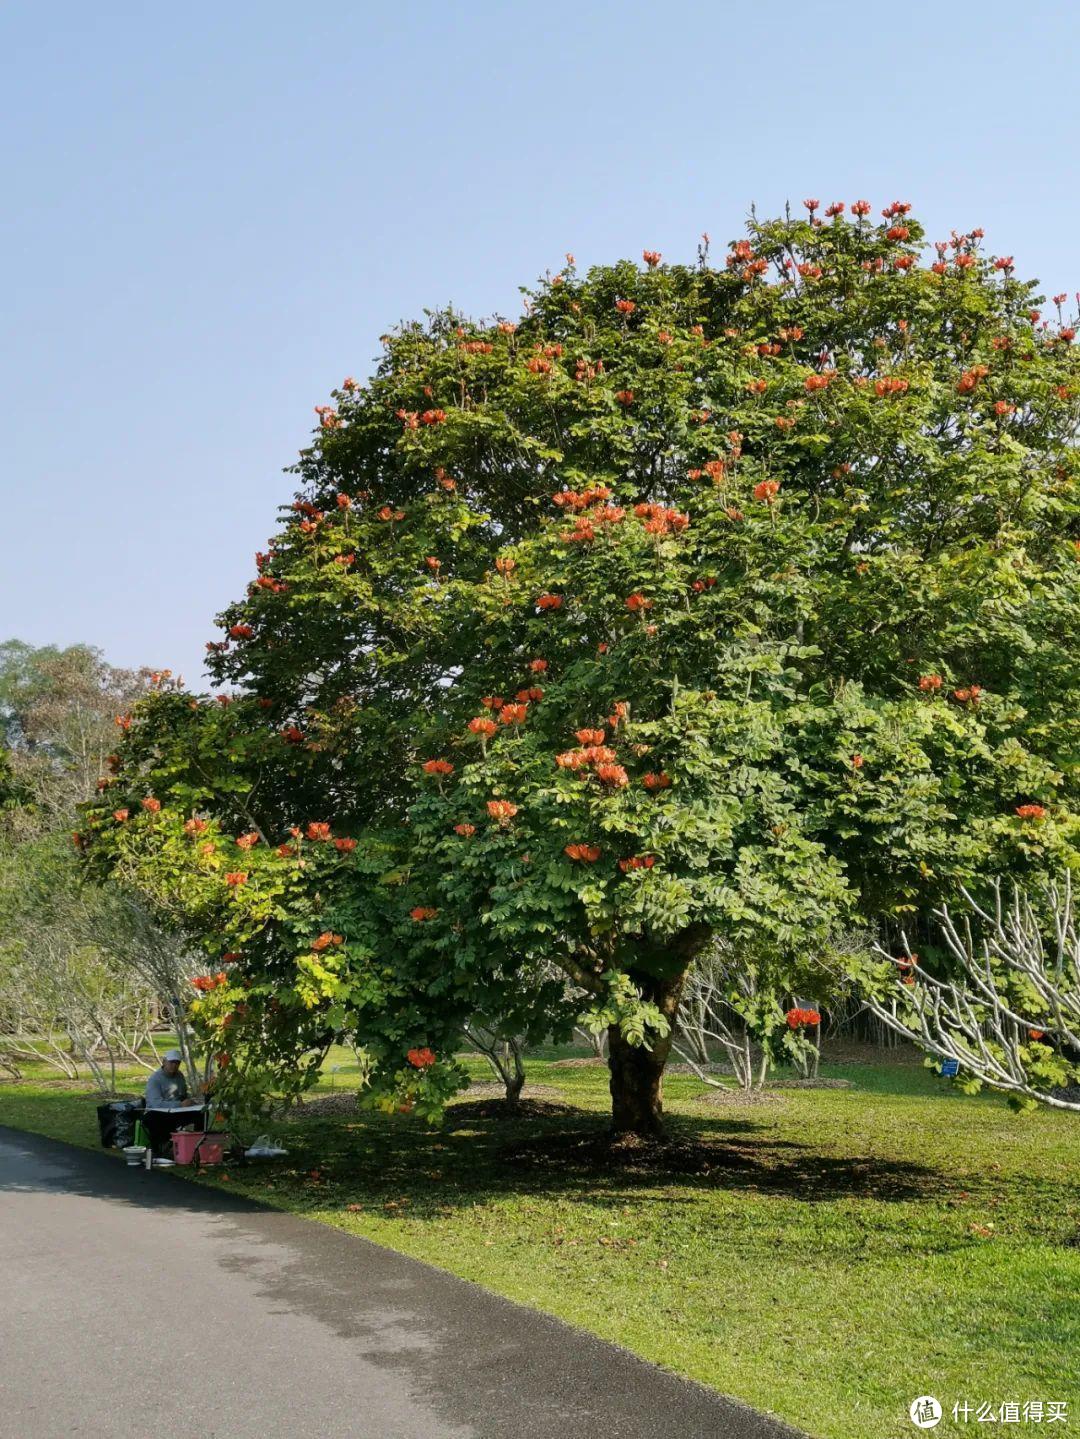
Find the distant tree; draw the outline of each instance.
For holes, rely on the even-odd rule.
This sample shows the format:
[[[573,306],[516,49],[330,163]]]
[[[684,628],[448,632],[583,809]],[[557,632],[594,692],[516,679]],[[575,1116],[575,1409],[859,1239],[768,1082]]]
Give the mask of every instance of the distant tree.
[[[118,1063],[156,1066],[152,1025],[164,1011],[176,1020],[190,1075],[199,1069],[184,1018],[197,966],[181,934],[156,927],[140,899],[115,884],[105,889],[88,881],[71,842],[79,805],[93,796],[119,733],[116,721],[146,690],[151,671],[117,670],[89,646],[35,648],[14,640],[0,646],[0,726],[6,741],[0,752],[0,1052],[9,1070],[38,1059],[71,1076],[87,1066],[103,1090],[114,1088]]]
[[[97,650],[87,645],[35,647],[12,639],[0,645],[0,738],[8,752],[8,760],[28,802],[39,812],[43,824],[73,820],[75,808],[93,793],[118,734],[114,717],[127,711],[146,689],[148,670],[134,671],[111,667]]]

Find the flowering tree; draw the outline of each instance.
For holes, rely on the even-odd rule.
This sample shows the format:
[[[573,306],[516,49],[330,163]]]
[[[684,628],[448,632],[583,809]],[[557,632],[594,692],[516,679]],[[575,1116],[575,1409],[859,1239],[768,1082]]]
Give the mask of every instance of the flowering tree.
[[[794,1064],[806,1078],[816,1074],[819,1057],[820,1011],[790,1003],[791,992],[806,993],[832,981],[836,971],[827,959],[807,963],[733,946],[718,936],[695,960],[687,973],[672,1050],[710,1087],[729,1088],[729,1080],[717,1076],[712,1065],[714,1055],[723,1054],[739,1087],[749,1092],[763,1086],[771,1064],[782,1062]]]
[[[470,1013],[498,1016],[507,1033],[569,1029],[583,1003],[593,1028],[608,1026],[615,1129],[650,1134],[661,1125],[661,1080],[688,967],[713,936],[794,957],[850,917],[922,911],[959,880],[1040,869],[1074,845],[1072,729],[1078,682],[1077,360],[1060,302],[1046,322],[1010,257],[987,257],[978,231],[954,236],[923,262],[921,227],[898,202],[875,224],[866,205],[807,205],[807,216],[753,224],[717,264],[665,265],[657,253],[579,274],[571,261],[529,295],[520,320],[477,324],[445,311],[392,333],[370,382],[343,381],[297,467],[301,490],[210,650],[213,674],[234,689],[205,702],[166,689],[126,717],[106,803],[88,816],[88,848],[102,868],[121,870],[232,958],[201,1005],[237,1080],[245,1064],[303,1084],[323,1045],[346,1033],[370,1056],[372,1092],[434,1111],[461,1079],[445,1051]],[[409,1063],[419,1045],[435,1063]]]

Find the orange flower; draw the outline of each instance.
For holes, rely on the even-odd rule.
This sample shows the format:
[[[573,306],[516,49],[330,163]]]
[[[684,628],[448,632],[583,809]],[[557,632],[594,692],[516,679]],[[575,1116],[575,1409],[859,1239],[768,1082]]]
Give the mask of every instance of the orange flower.
[[[655,855],[637,856],[618,860],[619,868],[625,873],[629,871],[640,869],[651,869],[655,863]]]
[[[601,763],[596,766],[596,775],[602,782],[616,788],[624,787],[629,783],[627,772],[623,766],[612,763]]]
[[[528,668],[535,673],[545,673],[549,666],[549,662],[546,659],[538,658],[529,662]]]
[[[851,764],[854,769],[861,769],[864,764],[864,759],[862,755],[856,752],[851,758]]]
[[[1036,803],[1027,803],[1016,807],[1015,812],[1017,816],[1025,820],[1041,820],[1046,817],[1047,811],[1045,807]]]
[[[126,808],[114,810],[113,815],[114,820],[121,823],[127,821],[130,811]]]
[[[474,734],[482,736],[489,736],[495,733],[497,729],[497,725],[495,721],[485,716],[480,716],[469,721],[468,725],[468,729]]]
[[[504,704],[499,713],[499,722],[505,725],[520,725],[526,722],[528,705],[524,703]]]
[[[348,837],[337,838],[333,841],[336,849],[340,852],[345,853],[353,852],[357,846],[357,839]]]
[[[476,832],[476,827],[470,823],[464,822],[454,826],[454,832],[463,837],[472,837]]]
[[[331,827],[328,822],[308,822],[306,829],[306,836],[309,840],[316,841],[328,841],[331,837]]]
[[[555,594],[545,593],[538,597],[536,603],[538,608],[543,611],[552,611],[560,609],[563,604],[563,597]]]
[[[424,922],[436,917],[438,912],[437,908],[422,906],[416,906],[410,912],[410,916],[414,922]]]
[[[502,697],[495,696],[482,697],[481,702],[484,707],[497,711],[504,705],[505,701]]]
[[[619,299],[615,301],[615,307],[618,312],[625,315],[632,313],[636,308],[636,303],[631,300],[625,299]]]
[[[651,609],[654,603],[652,599],[647,598],[638,593],[633,593],[625,601],[626,608],[635,613],[641,611]]]
[[[598,745],[603,743],[606,737],[604,728],[583,728],[574,732],[576,737],[582,745]]]
[[[311,944],[312,951],[320,953],[332,946],[339,946],[343,944],[343,936],[330,931],[324,931]]]
[[[935,674],[929,674],[920,677],[918,684],[919,689],[924,692],[935,692],[941,689],[943,683],[942,676]]]
[[[241,835],[236,840],[237,846],[244,850],[248,850],[254,847],[259,841],[259,836],[257,832],[253,831]]]
[[[422,763],[422,767],[425,773],[432,775],[448,775],[452,773],[454,769],[454,765],[450,762],[444,759],[430,759]]]
[[[431,556],[427,556],[425,562],[428,568],[435,572],[440,571],[442,562],[437,557]]]
[[[409,1049],[406,1056],[410,1065],[419,1069],[430,1067],[436,1063],[436,1055],[429,1047]]]
[[[1028,1031],[1028,1038],[1032,1041],[1039,1041],[1045,1037],[1045,1032],[1038,1029],[1032,1029]]]
[[[820,1024],[820,1014],[815,1010],[811,1009],[793,1008],[785,1016],[788,1026],[793,1030],[803,1027],[815,1026]]]
[[[231,887],[238,887],[243,885],[247,882],[248,876],[247,872],[231,872],[225,874],[225,883]]]
[[[501,556],[496,559],[495,564],[496,571],[500,574],[506,576],[510,574],[516,567],[516,562],[512,557]]]
[[[236,624],[231,627],[229,631],[230,636],[235,639],[247,639],[252,637],[254,633],[253,628],[247,624]]]
[[[890,394],[896,394],[905,393],[909,387],[909,382],[904,379],[895,377],[879,378],[874,385],[875,394],[880,397]]]
[[[600,858],[601,852],[600,847],[579,843],[572,843],[564,847],[564,852],[572,861],[591,864],[596,862]]]
[[[957,385],[958,392],[962,394],[973,392],[981,379],[985,378],[989,371],[987,365],[976,365],[963,373]]]
[[[489,800],[486,806],[489,816],[503,824],[508,823],[518,812],[518,806],[510,801],[502,800]]]
[[[160,811],[161,807],[161,802],[157,799],[151,796],[147,796],[141,802],[142,808],[151,813],[156,813]]]
[[[634,390],[625,389],[615,392],[615,397],[617,401],[625,407],[633,405],[635,399]]]
[[[661,258],[660,252],[649,250],[643,250],[643,262],[651,269],[659,265]]]
[[[656,773],[651,772],[644,775],[642,782],[646,789],[653,792],[670,787],[672,781],[670,776],[665,772]]]
[[[561,768],[575,770],[580,768],[589,760],[584,750],[569,750],[556,755],[556,763]]]
[[[772,503],[780,488],[779,482],[774,480],[764,480],[753,486],[753,497],[757,500]]]

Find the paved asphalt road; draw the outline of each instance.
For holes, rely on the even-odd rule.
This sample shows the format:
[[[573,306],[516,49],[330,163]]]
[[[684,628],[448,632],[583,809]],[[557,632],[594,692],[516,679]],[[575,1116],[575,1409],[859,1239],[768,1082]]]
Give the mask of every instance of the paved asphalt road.
[[[791,1439],[792,1431],[734,1402],[666,1374],[616,1347],[362,1239],[186,1182],[171,1173],[127,1169],[113,1158],[0,1127],[0,1436],[4,1439],[57,1439],[80,1435],[125,1439],[192,1434],[206,1439],[617,1439]]]

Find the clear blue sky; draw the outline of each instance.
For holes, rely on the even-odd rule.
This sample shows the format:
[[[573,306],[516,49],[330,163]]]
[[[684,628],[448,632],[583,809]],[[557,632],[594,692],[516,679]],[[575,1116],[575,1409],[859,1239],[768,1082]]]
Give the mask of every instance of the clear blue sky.
[[[1080,288],[1080,201],[1074,159],[1080,116],[1075,70],[1080,14],[1061,0],[951,4],[730,3],[726,0],[414,3],[50,4],[7,2],[0,10],[0,106],[6,109],[0,254],[3,277],[0,639],[98,644],[115,663],[169,665],[196,683],[215,612],[241,592],[292,482],[280,472],[307,438],[314,406],[345,374],[365,375],[388,325],[450,299],[476,315],[515,307],[517,287],[574,252],[580,266],[651,248],[689,259],[702,229],[719,244],[738,232],[750,203],[769,213],[791,198],[912,200],[932,235],[983,224],[989,244],[1054,291]]]

